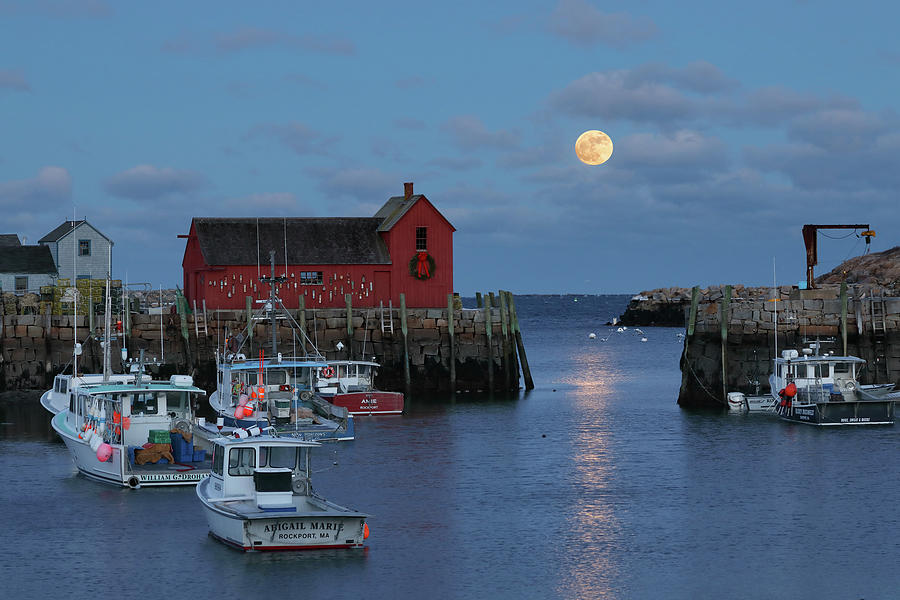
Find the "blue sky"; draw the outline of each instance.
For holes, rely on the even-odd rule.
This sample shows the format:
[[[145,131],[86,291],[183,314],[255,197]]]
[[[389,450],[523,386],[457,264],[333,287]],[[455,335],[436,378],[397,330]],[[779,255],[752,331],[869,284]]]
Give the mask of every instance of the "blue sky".
[[[771,282],[774,256],[782,284],[805,278],[805,254],[800,230],[804,223],[870,223],[877,232],[872,251],[897,246],[900,122],[895,107],[900,59],[894,24],[900,9],[885,3],[759,1],[750,5],[706,2],[403,2],[194,2],[114,3],[101,0],[0,0],[0,233],[18,233],[32,243],[73,214],[86,218],[115,241],[113,276],[160,285],[180,285],[185,233],[193,216],[370,216],[409,180],[455,225],[455,289],[464,295],[500,287],[521,293],[628,293],[656,287]],[[614,139],[614,156],[602,166],[584,166],[574,155],[574,141],[586,129],[602,129]],[[861,239],[820,239],[818,275],[865,249]]]

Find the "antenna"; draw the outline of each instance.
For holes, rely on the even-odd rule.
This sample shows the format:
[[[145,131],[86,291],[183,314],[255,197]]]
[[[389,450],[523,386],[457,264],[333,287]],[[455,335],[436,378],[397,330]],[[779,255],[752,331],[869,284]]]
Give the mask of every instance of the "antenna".
[[[257,272],[258,280],[261,276],[260,269],[260,249],[259,226],[259,219],[257,216],[256,221],[256,226],[257,248]]]

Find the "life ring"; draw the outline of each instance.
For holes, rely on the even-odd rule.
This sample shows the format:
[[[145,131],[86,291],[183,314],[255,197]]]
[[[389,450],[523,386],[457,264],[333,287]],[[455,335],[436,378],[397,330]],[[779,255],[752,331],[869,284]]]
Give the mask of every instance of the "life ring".
[[[326,367],[322,369],[321,374],[323,378],[328,379],[334,377],[335,372],[333,367],[329,366],[326,366]]]

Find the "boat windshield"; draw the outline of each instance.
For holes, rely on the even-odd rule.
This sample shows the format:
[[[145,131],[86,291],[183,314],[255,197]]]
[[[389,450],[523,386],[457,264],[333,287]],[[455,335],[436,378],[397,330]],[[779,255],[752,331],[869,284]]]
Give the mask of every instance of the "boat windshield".
[[[295,469],[297,464],[297,457],[299,448],[287,447],[266,447],[264,446],[260,448],[260,460],[259,462],[261,467],[277,467],[281,468],[285,467]]]

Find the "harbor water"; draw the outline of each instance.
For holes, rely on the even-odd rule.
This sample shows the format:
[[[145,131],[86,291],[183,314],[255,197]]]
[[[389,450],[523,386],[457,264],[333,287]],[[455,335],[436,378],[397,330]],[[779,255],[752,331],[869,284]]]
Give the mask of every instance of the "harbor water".
[[[193,487],[129,491],[100,484],[78,475],[64,445],[55,436],[36,393],[5,393],[0,404],[0,504],[3,510],[0,557],[5,568],[3,597],[194,598],[316,597],[343,598],[892,598],[900,591],[900,523],[898,519],[900,426],[823,429],[785,423],[772,416],[685,411],[677,406],[682,342],[675,328],[616,329],[603,324],[624,310],[627,296],[530,296],[516,299],[536,389],[511,398],[459,393],[455,398],[411,397],[408,415],[356,419],[356,441],[324,445],[314,456],[313,487],[328,499],[371,514],[367,549],[243,554],[212,540]]]

